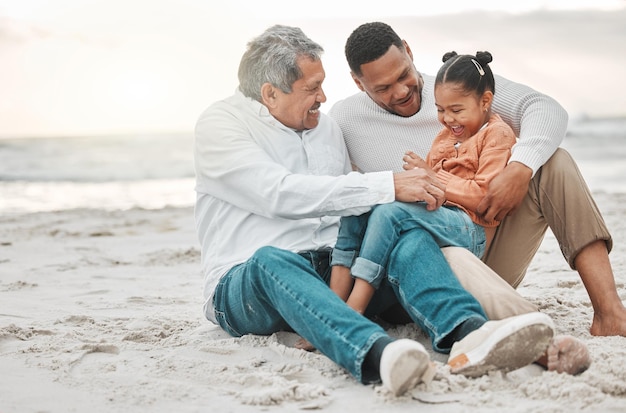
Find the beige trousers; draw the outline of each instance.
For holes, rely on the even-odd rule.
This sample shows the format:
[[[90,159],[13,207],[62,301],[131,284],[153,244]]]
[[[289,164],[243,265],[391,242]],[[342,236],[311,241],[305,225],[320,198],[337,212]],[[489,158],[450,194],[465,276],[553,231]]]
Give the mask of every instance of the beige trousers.
[[[597,240],[605,240],[609,253],[612,248],[612,239],[599,210],[577,166],[567,151],[559,148],[555,153],[535,175],[530,184],[528,193],[517,211],[511,216],[505,218],[498,228],[490,249],[484,256],[483,261],[510,284],[515,287],[519,285],[542,241],[548,226],[552,231],[560,246],[561,252],[571,268],[575,269],[574,261],[577,255],[584,247]]]
[[[546,229],[550,227],[559,243],[563,255],[573,270],[575,256],[587,245],[599,239],[606,241],[608,250],[612,248],[611,236],[583,178],[571,156],[564,149],[559,149],[535,175],[530,184],[528,194],[514,215],[507,217],[499,226],[491,246],[484,258],[486,265],[468,251],[458,247],[448,247],[442,249],[451,267],[461,283],[481,304],[490,319],[499,319],[538,310],[536,306],[525,299],[514,289],[522,280],[545,235]]]
[[[444,247],[442,251],[450,266],[464,288],[478,300],[489,319],[496,320],[516,315],[537,311],[537,307],[523,297],[510,285],[496,273],[487,266],[478,258],[466,249],[459,247]]]

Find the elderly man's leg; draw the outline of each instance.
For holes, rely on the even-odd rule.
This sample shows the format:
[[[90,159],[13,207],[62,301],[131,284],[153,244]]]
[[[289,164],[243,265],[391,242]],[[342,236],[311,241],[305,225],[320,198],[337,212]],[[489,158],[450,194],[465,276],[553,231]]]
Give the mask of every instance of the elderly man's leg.
[[[348,371],[358,380],[365,383],[382,381],[394,394],[400,394],[416,383],[420,381],[430,366],[429,356],[421,344],[411,340],[394,340],[378,325],[354,311],[329,288],[325,281],[314,269],[317,259],[308,260],[305,256],[273,247],[262,247],[248,261],[233,268],[221,279],[215,291],[214,309],[219,325],[233,336],[248,334],[268,335],[283,330],[292,329],[311,343],[325,355]]]

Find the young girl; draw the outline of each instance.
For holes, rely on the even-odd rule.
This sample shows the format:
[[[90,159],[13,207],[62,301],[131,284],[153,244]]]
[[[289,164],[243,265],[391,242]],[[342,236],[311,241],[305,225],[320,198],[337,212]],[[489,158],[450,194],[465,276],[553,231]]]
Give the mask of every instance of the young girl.
[[[368,213],[359,216],[343,217],[337,242],[332,254],[331,288],[354,309],[360,313],[364,313],[376,289],[385,277],[388,259],[402,232],[410,230],[428,231],[440,247],[451,246],[465,247],[480,259],[488,247],[499,221],[487,222],[474,212],[478,204],[486,193],[489,183],[506,165],[516,140],[514,132],[498,115],[491,112],[491,105],[495,91],[495,81],[489,65],[493,58],[489,52],[477,52],[476,56],[448,52],[443,57],[444,63],[437,74],[434,91],[439,120],[445,126],[435,140],[425,161],[409,151],[404,159],[408,165],[405,169],[418,167],[432,171],[445,186],[446,203],[434,211],[427,210],[425,202],[411,203],[396,202],[376,206]],[[414,265],[429,265],[426,261]]]

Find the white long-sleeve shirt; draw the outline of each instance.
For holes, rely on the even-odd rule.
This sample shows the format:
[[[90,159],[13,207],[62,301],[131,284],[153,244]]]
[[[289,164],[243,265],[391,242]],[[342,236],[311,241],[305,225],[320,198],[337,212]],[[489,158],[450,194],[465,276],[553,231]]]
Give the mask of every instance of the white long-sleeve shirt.
[[[442,127],[438,120],[434,97],[434,76],[423,75],[424,83],[421,108],[419,112],[410,117],[402,117],[388,112],[380,107],[364,92],[360,92],[334,104],[329,113],[338,123],[342,130],[352,163],[361,171],[368,172],[389,170],[394,171],[402,171],[402,157],[407,150],[411,150],[424,158]],[[555,100],[528,87],[508,80],[500,76],[495,76],[496,82],[493,106],[493,112],[499,114],[505,122],[511,126],[518,138],[518,142],[513,148],[509,162],[518,161],[532,169],[533,175],[550,158],[562,141],[567,130],[568,114]]]
[[[394,201],[393,175],[390,171],[363,174],[352,171],[340,129],[332,119],[322,113],[318,127],[299,133],[283,125],[272,116],[264,105],[245,97],[238,90],[233,96],[213,104],[200,116],[195,129],[196,204],[195,211],[196,227],[201,246],[201,265],[205,280],[206,316],[215,323],[211,302],[214,289],[221,277],[233,266],[247,260],[261,246],[274,246],[295,252],[331,247],[335,244],[340,216],[365,213],[373,205]]]

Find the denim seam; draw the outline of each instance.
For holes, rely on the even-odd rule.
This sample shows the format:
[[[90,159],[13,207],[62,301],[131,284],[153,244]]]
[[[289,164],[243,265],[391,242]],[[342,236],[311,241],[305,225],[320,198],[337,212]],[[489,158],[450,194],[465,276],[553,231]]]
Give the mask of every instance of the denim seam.
[[[355,366],[360,366],[363,362],[365,355],[360,356],[360,351],[358,347],[352,345],[341,332],[336,329],[329,323],[329,319],[320,317],[307,305],[303,305],[302,308],[306,310],[310,315],[329,327],[340,340],[346,345],[352,349],[351,352],[357,354],[357,358],[355,361]],[[298,297],[293,295],[289,289],[283,283],[279,282],[279,279],[272,276],[272,272],[265,268],[263,264],[255,258],[251,258],[250,261],[254,261],[260,270],[269,275],[272,280],[288,295],[293,299],[297,301]],[[362,376],[362,372],[358,368],[354,372],[357,379],[361,382]]]
[[[427,321],[424,316],[420,312],[416,311],[413,306],[403,306],[410,314],[410,315],[416,318],[421,321],[424,326],[431,331],[435,332],[435,337],[438,337],[437,331],[436,327]],[[397,279],[390,275],[389,274],[387,278],[390,284],[394,285],[396,290],[397,290],[401,297],[401,303],[406,303],[407,300],[402,291],[399,287],[399,283]]]
[[[363,364],[367,355],[376,341],[382,337],[386,337],[386,333],[382,332],[379,332],[372,335],[367,341],[365,345],[362,349],[357,352],[357,356],[354,363],[355,372],[357,373],[357,380],[362,383],[363,380],[362,376],[363,370]]]

